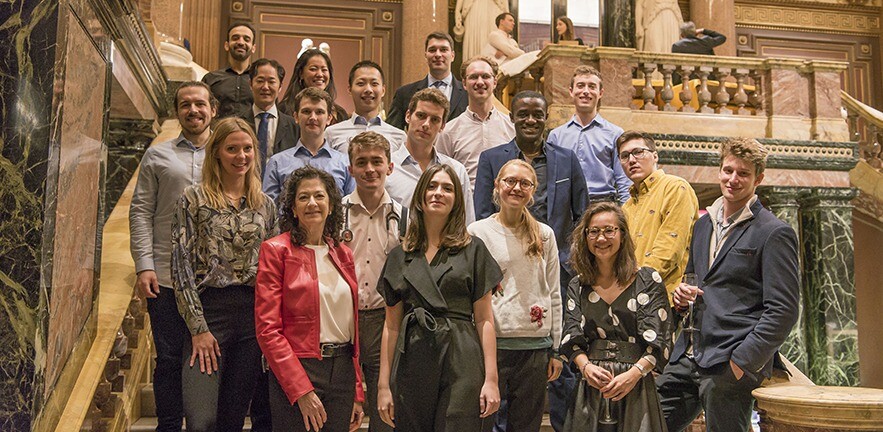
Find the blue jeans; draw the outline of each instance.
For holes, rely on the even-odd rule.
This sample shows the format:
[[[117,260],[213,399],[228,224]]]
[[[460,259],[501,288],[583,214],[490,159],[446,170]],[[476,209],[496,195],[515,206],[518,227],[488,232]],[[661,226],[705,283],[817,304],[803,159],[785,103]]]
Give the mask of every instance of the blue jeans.
[[[182,352],[185,341],[189,340],[190,334],[183,319],[178,313],[174,289],[167,287],[160,287],[157,298],[147,298],[147,307],[150,318],[153,338],[156,349],[156,366],[153,373],[153,388],[155,400],[157,420],[157,432],[181,432],[183,417],[182,386],[181,366],[182,362]]]

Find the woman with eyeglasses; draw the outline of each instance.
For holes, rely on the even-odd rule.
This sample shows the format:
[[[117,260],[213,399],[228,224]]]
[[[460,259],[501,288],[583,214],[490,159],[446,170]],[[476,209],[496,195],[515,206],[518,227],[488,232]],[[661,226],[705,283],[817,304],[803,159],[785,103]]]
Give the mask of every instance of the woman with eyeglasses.
[[[564,302],[564,332],[559,351],[570,360],[584,378],[576,385],[574,401],[568,412],[564,429],[568,431],[597,431],[650,432],[665,431],[665,424],[651,370],[662,371],[670,354],[672,339],[670,309],[663,281],[658,272],[648,267],[638,268],[633,245],[624,214],[616,204],[604,202],[591,205],[581,219],[573,234],[570,263],[577,276],[570,282]]]
[[[537,181],[536,173],[530,164],[520,159],[513,159],[502,166],[494,182],[493,199],[500,212],[468,226],[469,233],[483,240],[492,255],[503,271],[502,287],[492,298],[497,340],[497,364],[501,392],[507,401],[506,418],[502,418],[502,412],[498,414],[497,426],[508,431],[538,431],[542,420],[546,386],[546,382],[555,380],[561,373],[562,363],[552,352],[557,349],[561,337],[562,315],[558,250],[554,233],[550,227],[537,221],[529,211]]]
[[[428,167],[418,181],[410,208],[411,220],[403,244],[390,251],[376,288],[387,302],[386,315],[382,336],[378,385],[378,410],[382,420],[400,432],[480,431],[499,407],[495,335],[491,295],[502,279],[501,270],[481,240],[468,235],[465,223],[464,192],[454,169],[444,163]]]

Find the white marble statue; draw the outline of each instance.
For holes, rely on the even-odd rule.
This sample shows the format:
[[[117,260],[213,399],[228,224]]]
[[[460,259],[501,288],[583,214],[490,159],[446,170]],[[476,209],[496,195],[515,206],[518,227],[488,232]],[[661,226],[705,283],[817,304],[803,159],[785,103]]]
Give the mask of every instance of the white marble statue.
[[[504,12],[509,12],[508,0],[457,0],[455,11],[455,25],[453,31],[455,39],[463,43],[462,59],[468,59],[475,56],[480,55],[488,40],[488,35],[497,28],[494,21],[497,16]]]
[[[635,18],[636,48],[641,51],[670,53],[672,44],[680,39],[679,29],[683,19],[677,0],[637,0],[635,6]]]

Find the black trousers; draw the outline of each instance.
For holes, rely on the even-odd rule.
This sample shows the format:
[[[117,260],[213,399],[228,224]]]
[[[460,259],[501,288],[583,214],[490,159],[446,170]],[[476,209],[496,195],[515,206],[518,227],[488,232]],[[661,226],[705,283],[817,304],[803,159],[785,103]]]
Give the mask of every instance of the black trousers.
[[[205,318],[211,333],[219,343],[221,354],[218,370],[210,375],[201,372],[197,363],[191,368],[188,362],[192,351],[190,338],[186,341],[182,366],[184,409],[188,432],[241,432],[255,386],[261,372],[260,351],[255,335],[254,316],[254,289],[248,286],[231,286],[223,288],[208,288],[200,294]]]
[[[178,312],[174,289],[161,286],[156,298],[147,298],[147,307],[150,318],[153,339],[156,350],[156,366],[153,373],[153,388],[156,406],[157,424],[156,432],[181,432],[184,414],[182,396],[182,372],[181,367],[183,347],[190,335],[185,322]]]
[[[355,396],[355,372],[352,357],[345,355],[331,358],[317,359],[299,359],[302,365],[315,389],[315,392],[322,402],[327,415],[327,420],[321,430],[323,432],[348,432]],[[268,372],[273,429],[282,432],[297,432],[306,431],[303,416],[297,403],[291,404],[273,372]]]
[[[509,432],[522,432],[539,431],[542,420],[547,380],[547,371],[549,359],[549,349],[525,350],[505,350],[497,349],[497,357],[500,392],[506,400],[507,412],[497,414],[497,423],[494,429]]]
[[[382,331],[385,319],[385,308],[369,310],[359,310],[359,347],[361,368],[367,387],[366,400],[364,406],[365,412],[369,419],[369,432],[392,432],[394,429],[381,420],[377,409],[377,387],[379,376],[381,343]]]
[[[709,368],[703,368],[697,365],[694,360],[684,356],[675,363],[669,364],[664,368],[664,373],[657,377],[656,382],[664,415],[669,432],[680,432],[685,430],[704,408],[707,432],[744,432],[751,429],[751,413],[754,401],[751,392],[761,384],[759,379],[747,372],[739,381],[735,378],[728,361]]]

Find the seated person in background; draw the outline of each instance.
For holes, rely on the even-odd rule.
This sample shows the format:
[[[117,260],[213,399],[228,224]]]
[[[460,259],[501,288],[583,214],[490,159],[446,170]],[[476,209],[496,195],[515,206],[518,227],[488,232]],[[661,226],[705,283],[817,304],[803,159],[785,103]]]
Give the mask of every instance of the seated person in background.
[[[354,114],[351,118],[328,127],[326,131],[326,138],[332,148],[346,154],[350,141],[358,134],[370,130],[383,135],[389,142],[390,147],[394,151],[398,149],[406,139],[405,132],[383,121],[379,115],[383,98],[386,90],[383,71],[377,63],[369,60],[364,60],[355,64],[350,71],[348,91],[352,97],[354,106]]]
[[[295,118],[302,132],[296,146],[275,155],[267,162],[263,185],[264,192],[275,200],[281,194],[285,181],[292,172],[304,166],[312,166],[326,171],[334,178],[339,190],[343,194],[350,194],[355,188],[355,183],[348,171],[349,162],[347,156],[331,148],[325,139],[325,129],[332,116],[328,108],[333,107],[333,100],[327,92],[313,87],[304,90],[295,97]]]
[[[494,108],[494,92],[497,82],[498,67],[490,57],[475,57],[463,63],[461,71],[469,101],[467,111],[449,122],[447,126],[439,135],[435,146],[438,152],[457,160],[465,166],[469,174],[470,181],[474,186],[478,165],[479,155],[485,150],[511,141],[515,134],[514,126],[509,117]]]
[[[572,20],[565,16],[561,16],[556,21],[556,34],[555,43],[559,43],[569,41],[575,41],[579,45],[585,45],[582,39],[575,37],[574,26]]]
[[[291,82],[282,100],[279,104],[279,110],[296,118],[295,98],[304,88],[314,87],[327,92],[331,97],[332,101],[336,100],[336,90],[331,59],[327,54],[319,49],[307,49],[296,61]],[[328,124],[334,124],[344,121],[350,117],[344,108],[336,104],[331,104],[332,121]]]
[[[482,55],[495,59],[501,65],[526,53],[519,48],[518,42],[511,36],[516,24],[514,16],[511,13],[505,12],[496,17],[495,22],[497,29],[492,31],[488,37],[488,43],[482,51]]]
[[[672,53],[680,53],[704,55],[715,55],[714,48],[725,43],[727,39],[725,36],[712,30],[703,28],[697,29],[695,25],[691,20],[681,25],[680,30],[681,39],[675,42],[672,46]]]

